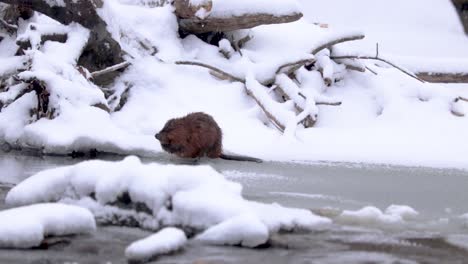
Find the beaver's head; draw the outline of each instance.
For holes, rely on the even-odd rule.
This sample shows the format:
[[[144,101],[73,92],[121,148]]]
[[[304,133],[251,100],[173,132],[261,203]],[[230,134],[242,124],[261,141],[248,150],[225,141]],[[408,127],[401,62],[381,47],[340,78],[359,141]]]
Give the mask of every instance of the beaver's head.
[[[184,122],[180,119],[170,119],[165,125],[161,131],[155,135],[155,138],[159,140],[161,145],[164,150],[170,153],[177,154],[181,154],[186,148],[189,141],[190,133],[188,129],[184,124]]]

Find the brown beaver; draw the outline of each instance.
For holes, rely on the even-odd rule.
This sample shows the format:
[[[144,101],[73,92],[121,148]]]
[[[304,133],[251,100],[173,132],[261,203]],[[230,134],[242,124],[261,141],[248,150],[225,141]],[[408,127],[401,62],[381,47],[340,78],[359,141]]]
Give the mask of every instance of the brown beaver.
[[[222,153],[222,131],[214,119],[208,114],[200,112],[195,113],[190,113],[184,117],[171,119],[167,121],[163,129],[158,133],[155,136],[160,142],[163,149],[168,152],[183,158],[200,158],[206,156],[210,158],[219,158],[229,160],[263,162],[259,159],[237,155],[229,155]]]

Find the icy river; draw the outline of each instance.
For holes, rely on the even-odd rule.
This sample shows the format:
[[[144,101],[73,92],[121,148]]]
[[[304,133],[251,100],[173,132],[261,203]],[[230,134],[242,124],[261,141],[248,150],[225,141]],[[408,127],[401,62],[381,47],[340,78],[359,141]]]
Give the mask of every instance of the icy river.
[[[192,241],[179,253],[158,258],[156,263],[387,263],[468,263],[468,172],[454,169],[413,168],[376,165],[329,163],[244,163],[224,161],[201,161],[211,165],[231,180],[241,183],[244,187],[244,195],[249,199],[268,203],[275,202],[287,206],[311,209],[314,213],[333,219],[333,224],[321,230],[307,233],[283,233],[274,236],[268,247],[257,249],[211,246]],[[76,236],[47,249],[27,250],[0,250],[0,263],[126,263],[123,250],[132,242],[146,236],[150,233],[139,229],[107,226],[99,228],[93,235]],[[74,164],[81,160],[61,157],[41,157],[11,153],[0,153],[0,209],[5,209],[4,196],[11,186],[43,169]],[[382,222],[371,217],[360,221],[347,221],[337,217],[345,210],[356,211],[370,205],[383,211],[391,205],[407,205],[420,213],[410,220],[397,223]],[[144,162],[175,162],[163,157]],[[117,160],[123,157],[104,157]]]

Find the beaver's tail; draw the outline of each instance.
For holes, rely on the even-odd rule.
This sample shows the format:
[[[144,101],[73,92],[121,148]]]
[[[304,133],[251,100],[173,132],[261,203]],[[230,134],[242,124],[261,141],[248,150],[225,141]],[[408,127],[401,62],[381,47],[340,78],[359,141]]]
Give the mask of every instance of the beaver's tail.
[[[254,162],[261,163],[264,162],[260,159],[255,158],[246,156],[238,155],[234,155],[226,154],[222,153],[220,156],[221,159],[230,160],[239,161],[243,161]]]

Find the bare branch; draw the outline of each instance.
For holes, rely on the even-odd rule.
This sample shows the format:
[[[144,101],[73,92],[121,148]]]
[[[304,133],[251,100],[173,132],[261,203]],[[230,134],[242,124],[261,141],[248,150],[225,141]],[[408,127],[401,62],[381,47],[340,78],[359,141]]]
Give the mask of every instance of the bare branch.
[[[176,61],[175,64],[180,65],[189,65],[203,67],[211,70],[223,76],[227,79],[231,79],[229,80],[234,81],[240,82],[245,84],[246,81],[244,79],[237,77],[222,70],[213,66],[206,64],[198,62],[190,61]]]
[[[91,76],[94,78],[104,75],[109,73],[114,72],[127,67],[132,64],[130,63],[132,62],[126,61],[123,62],[104,69],[102,70],[96,71],[91,73]]]
[[[461,97],[457,97],[455,100],[455,102],[457,102],[461,100],[462,101],[468,102],[468,98],[463,97],[459,96]]]
[[[352,36],[341,37],[337,39],[335,39],[329,42],[323,44],[311,51],[312,54],[314,55],[318,53],[322,50],[328,48],[329,48],[337,44],[350,41],[360,40],[365,38],[365,35],[350,35]]]
[[[425,83],[426,82],[414,74],[402,68],[387,60],[377,57],[368,56],[352,55],[347,55],[345,56],[331,56],[330,58],[334,60],[345,59],[357,59],[372,60],[376,60],[381,61],[399,70],[409,76],[423,83]]]

